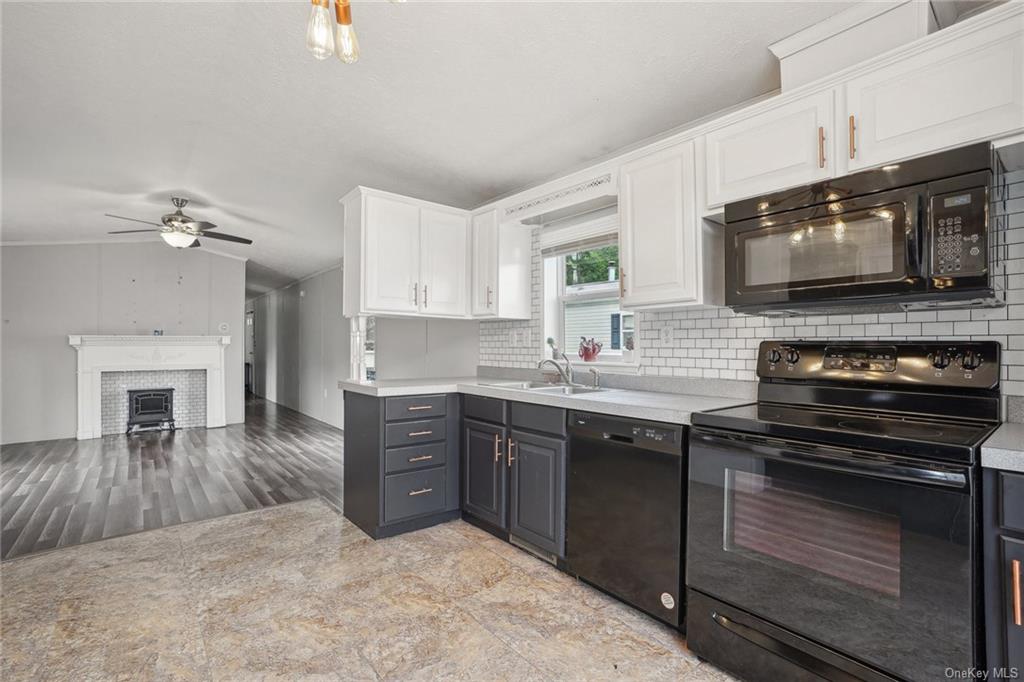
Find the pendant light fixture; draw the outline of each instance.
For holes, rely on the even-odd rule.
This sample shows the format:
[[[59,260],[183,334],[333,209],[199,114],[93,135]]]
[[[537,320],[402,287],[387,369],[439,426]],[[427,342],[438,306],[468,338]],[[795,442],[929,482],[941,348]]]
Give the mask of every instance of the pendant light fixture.
[[[334,0],[335,18],[336,22],[333,28],[329,10],[331,0],[311,0],[312,6],[307,29],[306,46],[316,59],[323,60],[334,54],[345,64],[355,63],[359,58],[359,45],[352,22],[350,0]],[[392,0],[392,2],[400,2],[405,0]]]
[[[312,6],[306,34],[306,46],[316,59],[323,60],[331,56],[334,50],[334,45],[329,6],[330,0],[312,0]]]

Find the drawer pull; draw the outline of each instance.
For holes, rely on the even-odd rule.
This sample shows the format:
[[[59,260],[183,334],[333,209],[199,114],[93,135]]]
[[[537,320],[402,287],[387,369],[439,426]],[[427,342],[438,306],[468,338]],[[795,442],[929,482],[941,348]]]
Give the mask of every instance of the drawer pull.
[[[430,460],[433,459],[433,455],[423,455],[420,456],[408,458],[408,462],[410,463]]]
[[[408,437],[414,437],[432,435],[433,431],[431,430],[426,430],[422,431],[408,432]]]
[[[407,410],[411,412],[415,411],[419,411],[432,409],[432,405],[414,405],[408,407]]]
[[[1024,625],[1024,619],[1022,619],[1021,576],[1021,564],[1020,560],[1014,559],[1012,562],[1012,579],[1013,601],[1013,611],[1014,625],[1019,626]]]
[[[422,489],[410,491],[407,496],[416,496],[432,492],[434,488],[422,488]]]

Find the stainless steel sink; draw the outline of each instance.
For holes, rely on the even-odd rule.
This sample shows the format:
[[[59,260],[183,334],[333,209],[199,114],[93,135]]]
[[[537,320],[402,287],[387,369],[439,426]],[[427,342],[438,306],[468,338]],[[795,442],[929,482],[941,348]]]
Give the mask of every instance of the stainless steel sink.
[[[610,389],[580,386],[557,385],[548,387],[529,389],[533,392],[551,394],[573,395],[594,393],[597,392],[604,392]]]
[[[572,386],[561,384],[553,384],[545,382],[531,381],[520,381],[518,382],[496,382],[485,384],[490,386],[550,394],[569,395],[573,395],[607,391],[609,389],[580,386]]]
[[[522,390],[534,390],[544,388],[557,387],[554,385],[546,382],[532,381],[518,381],[516,382],[496,382],[484,384],[489,386]]]

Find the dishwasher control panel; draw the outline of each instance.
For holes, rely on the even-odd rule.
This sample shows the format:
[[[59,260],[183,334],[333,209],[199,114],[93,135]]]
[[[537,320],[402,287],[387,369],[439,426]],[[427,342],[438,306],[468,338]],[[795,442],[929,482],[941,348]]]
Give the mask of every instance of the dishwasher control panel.
[[[637,444],[657,444],[661,446],[671,446],[681,444],[683,431],[681,426],[677,426],[590,413],[571,411],[569,417],[570,427],[587,430],[594,437],[617,441],[627,441]]]

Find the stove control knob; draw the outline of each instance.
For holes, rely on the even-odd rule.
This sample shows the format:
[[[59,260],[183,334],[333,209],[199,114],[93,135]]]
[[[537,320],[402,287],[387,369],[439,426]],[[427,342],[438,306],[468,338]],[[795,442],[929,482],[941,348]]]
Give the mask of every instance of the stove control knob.
[[[949,366],[952,361],[951,355],[945,351],[940,351],[933,354],[932,359],[932,366],[937,369],[943,369]]]
[[[782,357],[781,351],[777,348],[773,348],[768,350],[767,354],[767,358],[768,362],[772,364],[776,364],[781,361]]]
[[[983,360],[981,354],[973,350],[966,350],[963,354],[960,361],[961,367],[965,370],[973,370],[978,368],[982,364]]]
[[[790,364],[796,364],[800,357],[798,350],[791,348],[786,351],[786,362]]]

